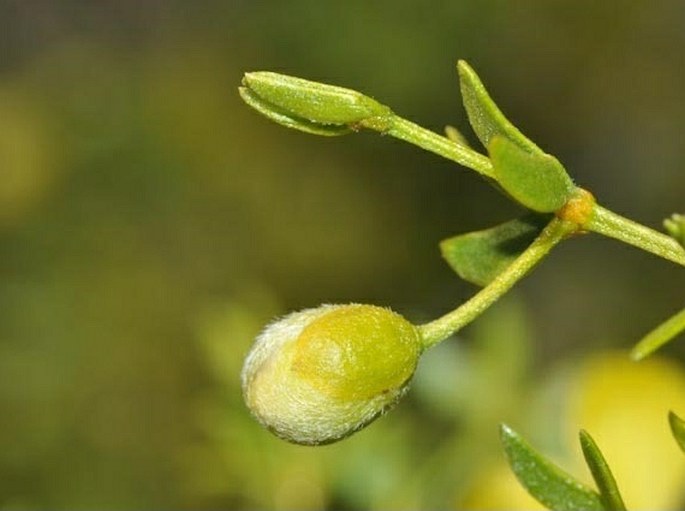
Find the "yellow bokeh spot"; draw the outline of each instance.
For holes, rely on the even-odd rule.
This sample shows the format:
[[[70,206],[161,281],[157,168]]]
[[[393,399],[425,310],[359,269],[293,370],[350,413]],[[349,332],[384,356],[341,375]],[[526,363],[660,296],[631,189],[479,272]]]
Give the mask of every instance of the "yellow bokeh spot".
[[[541,454],[576,478],[594,488],[594,483],[582,455],[578,434],[580,429],[585,429],[592,435],[609,464],[628,509],[647,509],[651,511],[682,509],[685,502],[685,457],[679,449],[670,431],[667,417],[669,409],[685,414],[685,370],[677,362],[655,356],[639,363],[631,361],[626,352],[610,352],[594,355],[579,364],[569,373],[560,413],[549,411],[549,428],[556,420],[563,433],[562,443],[564,453],[561,457],[543,450],[533,438],[528,438]],[[469,487],[466,497],[458,502],[458,509],[499,510],[531,510],[544,508],[525,492],[506,463],[502,461],[494,463],[485,469]]]
[[[533,511],[547,509],[531,497],[518,481],[508,465],[503,460],[482,473],[477,479],[476,485],[472,486],[465,498],[459,501],[456,508],[483,511],[501,511],[524,510]]]
[[[684,504],[685,492],[685,456],[679,451],[670,431],[667,416],[669,410],[685,410],[685,370],[674,362],[663,358],[654,357],[638,363],[632,362],[624,352],[616,352],[593,357],[581,365],[571,393],[568,407],[569,413],[565,421],[569,443],[576,442],[578,429],[584,428],[594,437],[612,469],[628,509],[673,510]]]
[[[2,88],[0,92],[0,163],[2,179],[0,179],[0,228],[13,224],[19,220],[42,200],[54,181],[55,160],[54,141],[50,135],[49,123],[44,114],[28,97],[8,88]]]

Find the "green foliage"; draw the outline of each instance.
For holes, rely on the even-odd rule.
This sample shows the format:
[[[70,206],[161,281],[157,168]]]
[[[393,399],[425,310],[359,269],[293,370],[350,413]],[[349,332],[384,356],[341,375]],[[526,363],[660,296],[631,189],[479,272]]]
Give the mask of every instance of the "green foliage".
[[[463,102],[472,128],[489,153],[486,157],[472,150],[461,133],[451,127],[446,128],[446,137],[440,137],[394,114],[386,107],[357,92],[272,73],[246,73],[241,94],[248,103],[269,118],[287,126],[318,134],[318,125],[357,129],[363,127],[389,134],[462,164],[490,178],[492,184],[503,190],[516,202],[534,213],[489,229],[456,236],[443,241],[440,246],[445,259],[461,278],[484,287],[475,296],[449,313],[417,328],[425,350],[454,334],[492,305],[559,243],[572,234],[594,231],[620,240],[685,266],[685,250],[675,241],[682,237],[682,218],[674,217],[665,224],[672,238],[622,217],[599,205],[590,192],[576,187],[560,162],[540,149],[509,122],[491,98],[476,73],[462,60],[458,65]],[[581,448],[600,492],[582,484],[538,453],[508,426],[502,425],[501,440],[511,468],[527,491],[546,507],[562,511],[591,510],[624,511],[625,507],[612,473],[600,450],[587,432],[580,431]],[[645,356],[685,328],[685,310],[651,333],[635,348],[634,358]],[[337,350],[320,349],[308,354],[308,367],[324,367],[341,356]],[[297,402],[323,416],[331,406],[320,399],[298,396]],[[269,414],[282,408],[288,397],[277,395],[275,400],[261,400],[264,408],[260,413]],[[290,351],[286,345],[279,342],[269,360],[288,358]],[[345,389],[332,378],[323,374],[330,395],[335,395]],[[270,331],[270,326],[257,340],[246,362],[246,368]],[[671,422],[676,437],[680,442],[680,424],[672,415]],[[323,421],[315,421],[299,428],[305,431]],[[347,336],[345,324],[336,326],[343,337]],[[252,395],[251,385],[248,381],[244,395]],[[293,438],[302,432],[294,431]]]
[[[507,138],[497,135],[490,139],[488,150],[493,165],[495,178],[500,186],[515,200],[525,207],[538,212],[553,212],[559,210],[570,198],[575,188],[570,178],[563,167],[555,157],[546,154],[534,152],[527,152]]]
[[[581,430],[579,435],[583,454],[597,486],[599,490],[601,500],[606,511],[625,511],[626,509],[619,491],[614,477],[605,459],[594,440],[586,430]]]
[[[461,278],[479,286],[485,286],[489,284],[518,258],[540,233],[549,220],[549,215],[531,214],[512,220],[491,228],[459,235],[444,240],[439,244],[443,256],[448,263]]]
[[[576,424],[565,407],[579,398],[565,381],[568,358],[578,368],[607,346],[629,347],[627,338],[650,330],[644,319],[675,313],[682,296],[677,267],[622,253],[607,243],[572,242],[582,258],[561,254],[519,292],[510,293],[463,333],[427,352],[403,406],[346,442],[321,449],[302,448],[266,435],[243,406],[239,377],[244,353],[267,319],[312,303],[374,297],[416,319],[443,310],[471,288],[461,282],[443,283],[450,275],[435,257],[430,265],[431,239],[490,226],[523,214],[480,180],[448,175],[464,169],[399,147],[389,134],[375,141],[372,134],[315,140],[260,120],[232,89],[246,69],[266,68],[359,87],[439,130],[445,122],[460,127],[474,149],[483,150],[461,111],[449,76],[455,47],[480,67],[503,111],[546,150],[568,139],[583,150],[562,161],[570,172],[580,160],[599,198],[623,199],[620,206],[649,220],[667,216],[685,185],[685,152],[679,151],[680,95],[683,85],[681,32],[673,29],[675,2],[585,3],[581,10],[551,2],[486,2],[470,0],[436,3],[365,2],[362,24],[358,2],[286,2],[207,2],[194,9],[181,2],[117,2],[115,11],[86,2],[6,2],[0,73],[0,305],[0,414],[0,509],[530,509],[526,501],[509,497],[508,488],[524,493],[507,470],[493,425],[505,419],[527,429],[569,469],[569,438],[555,438],[563,423]],[[637,509],[683,509],[677,463],[685,462],[669,431],[639,434],[644,424],[621,417],[605,430],[581,420],[602,442],[626,498]],[[619,414],[647,408],[665,426],[664,410],[685,411],[685,404],[656,391],[611,400]],[[614,374],[584,389],[587,400],[610,394],[625,382]],[[685,360],[681,336],[667,353],[675,368]],[[350,129],[309,123],[323,134],[350,133]],[[670,373],[653,376],[685,395]],[[639,488],[646,498],[638,505],[629,491]],[[466,153],[487,170],[489,158]],[[464,145],[448,135],[444,150]],[[550,407],[538,402],[551,392],[556,398]],[[643,483],[624,478],[647,472]],[[626,56],[606,63],[608,52]],[[496,465],[500,480],[486,477]],[[499,507],[482,501],[499,497]]]
[[[477,74],[465,61],[460,60],[458,66],[463,103],[473,130],[489,153],[495,172],[494,178],[503,189],[515,200],[527,208],[540,212],[553,212],[562,207],[570,197],[574,189],[573,182],[557,159],[545,153],[536,145],[521,133],[504,115],[491,98]]]
[[[535,450],[513,430],[502,424],[500,433],[501,439],[510,467],[521,483],[533,497],[550,509],[565,511],[591,510],[622,511],[626,509],[612,473],[600,450],[590,435],[582,429],[579,434],[582,451],[599,491],[590,488],[575,479]]]
[[[600,495],[595,491],[581,483],[552,463],[536,451],[522,438],[514,430],[502,424],[500,432],[502,444],[511,468],[521,483],[533,497],[550,509],[561,511],[604,511]]]
[[[521,133],[504,115],[492,99],[477,74],[464,60],[460,60],[457,65],[460,81],[462,98],[469,120],[474,131],[485,148],[489,147],[492,140],[495,136],[501,136],[509,140],[527,152],[537,154],[544,154],[535,144]]]

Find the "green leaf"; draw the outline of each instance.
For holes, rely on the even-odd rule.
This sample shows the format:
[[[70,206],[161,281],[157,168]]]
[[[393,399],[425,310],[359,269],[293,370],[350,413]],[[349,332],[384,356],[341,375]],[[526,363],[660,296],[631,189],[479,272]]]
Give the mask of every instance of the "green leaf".
[[[500,136],[496,136],[491,139],[488,149],[494,170],[494,177],[502,188],[515,200],[529,209],[540,212],[551,212],[556,211],[564,205],[571,196],[575,187],[572,181],[559,161],[551,155],[527,152],[506,138]]]
[[[625,505],[619,491],[614,477],[603,455],[592,437],[584,430],[580,430],[580,441],[583,453],[586,461],[599,490],[601,499],[604,505],[605,511],[626,511]]]
[[[498,135],[506,138],[528,152],[544,154],[535,144],[521,133],[503,114],[491,98],[477,74],[465,61],[460,60],[457,65],[459,74],[462,98],[468,117],[474,131],[484,146],[488,148],[492,139]]]
[[[668,232],[671,237],[672,237],[682,245],[685,246],[685,215],[678,214],[674,214],[669,218],[664,220],[664,226]]]
[[[510,466],[521,483],[533,497],[548,508],[558,511],[599,511],[603,510],[602,502],[598,493],[581,483],[549,461],[538,453],[514,431],[506,425],[501,425],[501,438]]]
[[[676,415],[674,412],[670,411],[669,414],[669,421],[670,425],[673,435],[681,449],[685,453],[685,421]]]
[[[352,127],[366,121],[373,122],[393,116],[390,109],[358,91],[271,72],[253,72],[244,74],[243,87],[250,92],[248,99],[259,102],[260,112],[275,120],[281,115],[315,124]],[[268,111],[273,108],[276,113],[276,118],[269,116]],[[246,94],[241,91],[244,99]]]
[[[280,125],[291,128],[311,134],[326,136],[337,136],[346,134],[352,132],[351,128],[345,125],[329,125],[313,123],[313,122],[295,117],[275,106],[261,99],[251,91],[244,87],[240,87],[239,92],[243,100],[251,107],[266,117]]]
[[[459,235],[443,240],[440,244],[441,253],[450,266],[462,279],[480,286],[486,286],[511,264],[536,238],[550,219],[549,215],[530,214],[521,218],[512,220],[488,229]]]
[[[477,74],[465,61],[459,61],[458,68],[463,102],[470,122],[477,136],[489,152],[494,168],[494,177],[510,196],[526,207],[535,211],[544,212],[556,211],[567,201],[574,189],[572,181],[559,161],[552,156],[545,153],[536,145],[519,131],[504,115],[491,98]]]
[[[655,351],[685,331],[685,309],[683,309],[675,314],[655,328],[642,338],[634,347],[631,352],[631,357],[635,360],[641,360]]]

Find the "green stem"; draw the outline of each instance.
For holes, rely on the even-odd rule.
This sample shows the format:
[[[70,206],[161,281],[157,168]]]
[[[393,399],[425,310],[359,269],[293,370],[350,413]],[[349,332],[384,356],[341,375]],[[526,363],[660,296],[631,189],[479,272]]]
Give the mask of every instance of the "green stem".
[[[583,228],[614,238],[681,265],[685,266],[685,249],[674,239],[667,235],[625,218],[603,207],[596,204],[589,221],[584,224]]]
[[[685,330],[685,308],[658,326],[641,339],[631,352],[631,357],[635,360],[640,360],[647,356],[678,335]]]
[[[469,300],[454,310],[435,320],[419,326],[424,346],[428,348],[440,342],[462,328],[476,318],[505,293],[519,280],[525,276],[539,261],[547,255],[552,248],[567,236],[579,228],[575,224],[560,219],[554,218],[526,250],[505,270],[496,277],[488,286],[484,288]]]
[[[474,170],[488,177],[493,178],[493,170],[489,158],[475,151],[464,145],[460,144],[398,116],[394,115],[389,119],[385,119],[376,126],[374,122],[361,122],[363,126],[371,129],[375,129],[383,133],[408,142]]]

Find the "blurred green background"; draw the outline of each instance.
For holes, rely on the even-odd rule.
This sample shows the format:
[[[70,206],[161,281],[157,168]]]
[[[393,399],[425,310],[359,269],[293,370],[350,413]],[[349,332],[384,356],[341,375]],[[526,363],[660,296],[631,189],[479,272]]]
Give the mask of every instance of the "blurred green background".
[[[491,226],[520,212],[475,174],[408,145],[370,133],[326,140],[274,126],[241,103],[237,90],[243,71],[271,70],[355,88],[372,95],[406,117],[438,131],[448,122],[468,133],[458,91],[455,60],[465,58],[476,68],[502,109],[530,137],[563,161],[577,181],[608,207],[657,228],[668,214],[684,210],[685,164],[685,4],[678,1],[494,1],[411,2],[317,1],[3,0],[0,11],[0,509],[385,509],[514,507],[483,500],[506,492],[480,476],[500,464],[496,424],[507,420],[558,460],[578,446],[566,443],[564,429],[593,428],[561,410],[579,396],[594,395],[590,415],[600,415],[616,403],[612,380],[631,371],[618,362],[601,375],[607,389],[580,391],[571,382],[587,381],[577,369],[605,349],[625,350],[647,330],[682,306],[684,274],[672,265],[615,242],[590,235],[563,245],[501,304],[423,360],[411,393],[393,413],[343,443],[321,448],[295,447],[274,438],[253,421],[242,404],[239,377],[242,359],[259,329],[274,316],[322,303],[362,302],[388,305],[419,323],[442,314],[473,294],[476,288],[456,278],[440,258],[437,241],[456,233]],[[665,387],[681,389],[685,340],[666,349],[670,362],[638,382],[647,403]],[[685,414],[685,391],[649,410],[635,395],[619,405],[627,418],[649,415],[664,426],[667,407]],[[678,465],[664,506],[682,506],[683,467]],[[640,444],[651,454],[650,439],[638,429],[615,452]],[[650,469],[661,481],[666,460],[683,458],[667,438],[668,455]],[[598,442],[617,437],[615,422]]]

